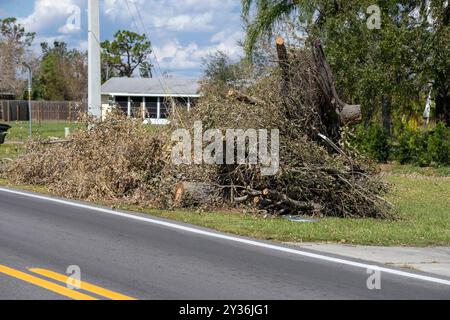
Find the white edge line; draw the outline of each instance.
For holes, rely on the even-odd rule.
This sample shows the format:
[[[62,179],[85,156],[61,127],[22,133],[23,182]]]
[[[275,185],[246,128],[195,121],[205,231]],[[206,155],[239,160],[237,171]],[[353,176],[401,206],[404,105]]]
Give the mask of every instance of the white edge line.
[[[285,247],[265,243],[207,231],[191,227],[184,226],[169,222],[162,221],[150,218],[147,218],[99,207],[92,206],[80,203],[59,199],[18,191],[2,188],[0,188],[0,191],[61,204],[70,206],[109,214],[117,216],[136,220],[150,223],[188,232],[201,235],[245,244],[249,245],[273,250],[302,256],[335,263],[371,270],[375,270],[395,275],[436,283],[450,286],[450,281],[433,277],[421,275],[393,269],[381,267],[333,257]]]

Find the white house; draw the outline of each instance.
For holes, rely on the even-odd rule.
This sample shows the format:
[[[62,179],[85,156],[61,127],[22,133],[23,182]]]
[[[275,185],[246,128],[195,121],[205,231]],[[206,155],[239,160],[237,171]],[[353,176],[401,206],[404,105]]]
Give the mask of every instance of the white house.
[[[153,124],[168,124],[167,118],[173,103],[184,106],[189,110],[200,96],[199,93],[199,83],[198,79],[186,78],[122,78],[112,78],[103,84],[101,89],[102,95],[102,115],[103,117],[110,111],[113,106],[117,106],[126,114],[130,117],[138,118],[142,118],[145,122]]]

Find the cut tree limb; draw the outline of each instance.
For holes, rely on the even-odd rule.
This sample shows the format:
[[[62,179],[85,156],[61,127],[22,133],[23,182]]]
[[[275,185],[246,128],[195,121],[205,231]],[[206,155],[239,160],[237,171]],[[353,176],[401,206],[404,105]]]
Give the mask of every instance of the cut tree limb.
[[[193,182],[181,182],[176,185],[174,193],[174,202],[176,206],[183,207],[197,205],[205,204],[210,202],[212,195],[216,189],[213,185],[207,183]]]
[[[309,211],[311,212],[316,211],[320,211],[320,205],[310,202],[302,201],[298,201],[290,198],[286,195],[275,190],[265,189],[262,194],[268,199],[273,201],[277,201],[284,209],[288,209],[290,211]]]
[[[232,89],[231,88],[228,92],[228,97],[233,98],[241,102],[253,105],[262,104],[262,101],[259,100],[253,97],[251,97],[236,90]]]
[[[281,37],[276,38],[276,43],[277,53],[279,65],[282,71],[282,76],[284,84],[286,86],[289,81],[289,67],[290,69],[287,50],[284,39]]]
[[[357,124],[361,122],[362,120],[362,114],[360,105],[350,105],[346,104],[339,113],[341,125],[343,126],[347,126]]]
[[[362,119],[361,109],[361,105],[350,105],[341,100],[338,95],[333,80],[331,69],[326,59],[323,47],[320,40],[316,40],[313,45],[314,59],[318,75],[318,83],[328,103],[328,107],[334,110],[324,110],[324,114],[328,112],[330,115],[333,111],[337,115],[336,119],[339,119],[340,125],[347,125],[359,123]]]

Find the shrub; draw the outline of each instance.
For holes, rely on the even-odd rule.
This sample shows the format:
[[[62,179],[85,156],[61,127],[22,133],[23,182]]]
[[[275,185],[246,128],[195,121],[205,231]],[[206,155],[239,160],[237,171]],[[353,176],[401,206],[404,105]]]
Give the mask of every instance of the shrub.
[[[444,123],[440,122],[436,127],[433,133],[429,136],[428,143],[428,152],[432,159],[432,161],[439,165],[450,165],[450,128],[445,127]]]
[[[389,160],[391,151],[391,143],[390,138],[388,134],[385,129],[381,126],[377,124],[371,124],[367,129],[362,125],[358,126],[355,133],[355,136],[352,142],[356,147],[360,151],[364,153],[375,160],[385,163]]]
[[[434,130],[429,130],[419,129],[413,126],[408,126],[396,137],[390,138],[386,131],[378,124],[371,124],[367,128],[362,125],[357,126],[353,136],[350,142],[359,151],[365,154],[376,161],[384,163],[390,160],[396,160],[403,164],[414,164],[422,167],[429,166],[441,166],[450,165],[450,128],[447,128],[443,123],[439,123]]]
[[[408,129],[401,133],[398,139],[395,152],[395,159],[399,161],[402,164],[410,163],[421,166],[428,166],[433,165],[437,166],[442,165],[449,165],[450,142],[449,135],[450,128],[446,128],[444,124],[439,123],[433,131],[415,130]]]

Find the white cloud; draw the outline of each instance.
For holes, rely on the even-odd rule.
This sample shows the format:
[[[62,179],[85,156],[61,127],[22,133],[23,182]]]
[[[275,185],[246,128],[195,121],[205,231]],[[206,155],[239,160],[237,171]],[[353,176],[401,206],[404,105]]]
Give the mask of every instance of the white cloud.
[[[192,42],[185,46],[182,45],[179,40],[175,39],[166,42],[160,47],[155,45],[154,49],[160,65],[162,69],[169,70],[177,70],[200,69],[202,64],[203,59],[219,50],[229,55],[233,59],[235,60],[242,56],[242,50],[236,43],[241,37],[241,32],[236,32],[227,36],[224,34],[212,36],[215,39],[211,45],[199,46],[196,42]]]
[[[105,0],[103,6],[103,10],[106,16],[113,21],[128,22],[131,26],[133,19],[136,20],[136,24],[140,25],[139,14],[147,28],[151,28],[164,29],[164,31],[188,32],[207,31],[217,30],[223,23],[235,21],[239,22],[240,17],[232,14],[235,9],[240,5],[238,1],[232,0],[213,1],[207,0],[187,0],[183,1],[175,0]]]
[[[242,41],[244,38],[244,31],[240,30],[233,31],[232,29],[227,29],[214,34],[211,38],[211,42],[215,45],[217,49],[226,53],[232,58],[236,58],[242,54],[242,49],[239,45],[239,41]]]
[[[240,14],[240,1],[234,0],[211,1],[210,0],[105,0],[102,9],[107,18],[112,22],[119,24],[126,24],[134,30],[140,32],[144,31],[143,23],[153,44],[154,50],[163,71],[177,71],[201,69],[202,59],[218,50],[225,52],[235,60],[242,55],[242,51],[237,42],[243,39],[243,35]]]
[[[178,40],[174,39],[165,43],[163,46],[159,47],[155,46],[154,48],[155,54],[157,57],[160,65],[162,69],[179,70],[194,69],[199,67],[201,63],[201,56],[208,53],[200,49],[196,43],[192,43],[187,46],[182,46]]]
[[[71,29],[67,27],[66,22],[80,6],[81,4],[80,0],[36,0],[35,2],[34,11],[28,16],[23,18],[19,18],[19,22],[25,26],[26,30],[36,32],[53,29],[58,31],[60,33],[70,33],[78,30]]]
[[[205,31],[214,30],[214,27],[212,23],[214,18],[213,14],[210,11],[205,13],[201,13],[197,15],[182,14],[168,18],[169,17],[154,17],[153,22],[154,27],[168,30],[173,31]]]

